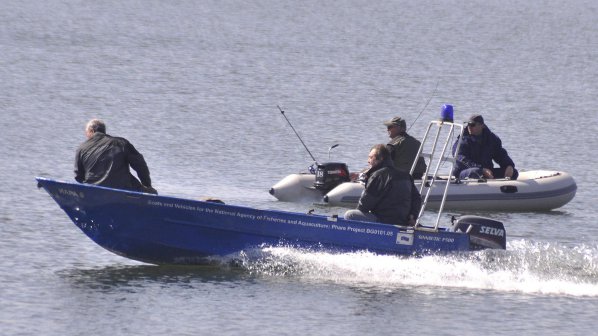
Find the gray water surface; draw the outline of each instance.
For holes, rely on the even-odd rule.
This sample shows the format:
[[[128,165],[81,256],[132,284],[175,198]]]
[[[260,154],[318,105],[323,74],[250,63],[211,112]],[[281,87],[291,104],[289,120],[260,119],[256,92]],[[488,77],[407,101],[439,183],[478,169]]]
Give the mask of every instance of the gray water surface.
[[[598,6],[594,1],[323,1],[28,1],[0,2],[0,307],[0,330],[2,335],[214,335],[381,335],[412,334],[459,335],[571,335],[592,334],[598,326],[594,316],[598,308],[598,236],[595,168],[597,152]],[[287,174],[305,170],[312,160],[275,106],[281,106],[317,160],[327,160],[329,146],[339,143],[330,156],[356,170],[365,167],[370,146],[388,140],[383,121],[398,115],[406,118],[412,135],[420,137],[445,103],[454,105],[456,120],[465,120],[471,113],[483,113],[488,125],[499,135],[519,169],[563,170],[573,175],[579,188],[574,201],[557,210],[539,213],[478,213],[505,222],[508,236],[507,252],[488,251],[471,255],[409,259],[363,253],[338,255],[281,248],[265,249],[265,258],[239,267],[156,267],[124,259],[100,248],[80,232],[45,192],[36,189],[35,175],[72,181],[75,148],[84,140],[84,124],[92,117],[105,119],[110,134],[126,137],[143,153],[150,167],[154,184],[161,194],[190,198],[217,197],[233,204],[305,212],[314,205],[277,202],[266,191]],[[318,212],[341,213],[342,209],[317,208]]]

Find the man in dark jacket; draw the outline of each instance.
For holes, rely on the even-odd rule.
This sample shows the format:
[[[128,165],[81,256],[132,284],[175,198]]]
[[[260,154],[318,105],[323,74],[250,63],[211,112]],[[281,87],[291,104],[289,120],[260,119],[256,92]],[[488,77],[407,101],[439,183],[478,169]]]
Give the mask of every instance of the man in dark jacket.
[[[397,170],[390,159],[390,153],[384,144],[378,144],[373,147],[370,152],[368,158],[368,164],[371,166],[367,173],[369,175],[363,192],[358,203],[357,209],[347,211],[344,217],[351,220],[372,221],[390,224],[401,225],[414,225],[421,207],[421,197],[414,183],[412,178],[408,173]]]
[[[519,173],[515,168],[515,164],[503,147],[500,138],[493,133],[485,124],[482,115],[473,115],[469,118],[467,127],[463,134],[463,138],[456,159],[455,167],[452,174],[459,179],[471,178],[478,179],[485,179],[504,178],[517,179]],[[453,147],[453,153],[455,153],[459,140],[458,138]],[[499,167],[495,169],[493,161],[497,162]]]
[[[103,121],[93,118],[86,126],[86,134],[87,140],[79,146],[76,153],[75,172],[75,178],[78,182],[94,184],[106,187],[152,193],[157,193],[151,185],[150,172],[144,158],[129,141],[123,138],[115,137],[106,134],[106,127]],[[135,170],[141,182],[130,173],[129,166]]]
[[[396,169],[409,173],[414,162],[417,158],[417,163],[412,175],[414,179],[421,179],[426,169],[426,164],[424,158],[420,156],[416,158],[421,143],[406,132],[406,121],[400,117],[395,117],[390,120],[383,123],[387,128],[388,135],[391,139],[387,146],[390,152],[391,158]]]

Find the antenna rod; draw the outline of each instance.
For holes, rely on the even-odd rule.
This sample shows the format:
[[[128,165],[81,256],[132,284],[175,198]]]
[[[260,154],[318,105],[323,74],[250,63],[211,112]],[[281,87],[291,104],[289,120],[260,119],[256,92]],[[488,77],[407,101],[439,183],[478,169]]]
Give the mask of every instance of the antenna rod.
[[[286,116],[284,111],[283,111],[279,105],[277,105],[277,106],[281,113],[296,135],[308,153],[314,162],[318,162],[317,161],[307,147],[304,142],[299,135]]]
[[[429,98],[425,105],[411,124],[407,130],[408,132],[410,129],[425,110],[430,102],[434,96],[438,87],[439,83],[439,81],[437,81],[436,85],[432,94]]]

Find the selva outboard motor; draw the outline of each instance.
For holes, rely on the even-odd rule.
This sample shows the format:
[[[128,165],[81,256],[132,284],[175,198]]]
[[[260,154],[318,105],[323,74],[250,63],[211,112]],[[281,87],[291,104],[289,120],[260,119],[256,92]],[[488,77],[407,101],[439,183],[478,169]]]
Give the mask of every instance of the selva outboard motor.
[[[470,215],[466,215],[459,218],[454,225],[454,231],[459,232],[464,232],[469,234],[471,247],[472,250],[479,250],[488,248],[493,249],[506,249],[506,231],[502,222],[483,217]]]
[[[347,166],[345,163],[329,162],[327,163],[317,164],[317,168],[315,174],[315,178],[314,187],[319,190],[328,191],[332,189],[342,183],[350,181],[349,171]]]

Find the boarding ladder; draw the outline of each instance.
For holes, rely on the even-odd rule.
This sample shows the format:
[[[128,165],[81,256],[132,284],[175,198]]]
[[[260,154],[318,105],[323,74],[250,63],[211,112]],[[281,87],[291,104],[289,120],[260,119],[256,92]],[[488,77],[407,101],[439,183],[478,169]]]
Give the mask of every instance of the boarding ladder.
[[[419,191],[422,196],[422,205],[413,229],[420,230],[437,232],[439,227],[440,219],[442,214],[449,186],[453,178],[452,173],[455,163],[455,158],[458,154],[465,125],[453,123],[452,115],[444,119],[431,121],[426,130],[416,157],[423,157],[427,159],[429,163],[426,168]],[[420,220],[425,210],[431,192],[434,185],[440,178],[438,173],[444,162],[448,162],[450,166],[449,174],[444,189],[441,202],[436,219],[433,227],[420,225]],[[453,157],[451,142],[457,134],[458,136],[457,148]],[[410,172],[412,175],[418,161],[416,158],[411,168]],[[430,146],[430,153],[423,152],[426,145]],[[430,168],[435,165],[433,172],[429,177]],[[423,193],[424,186],[428,189]],[[441,146],[440,150],[437,148]]]

